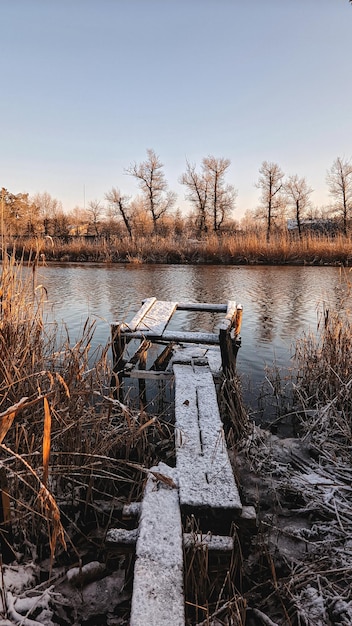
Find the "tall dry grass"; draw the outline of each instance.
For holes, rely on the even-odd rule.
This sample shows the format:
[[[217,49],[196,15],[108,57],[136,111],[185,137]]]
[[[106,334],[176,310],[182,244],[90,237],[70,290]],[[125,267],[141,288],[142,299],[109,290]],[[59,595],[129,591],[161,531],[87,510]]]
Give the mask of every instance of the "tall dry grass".
[[[324,306],[318,325],[317,332],[306,335],[296,344],[295,359],[297,370],[294,392],[296,404],[303,409],[300,415],[300,425],[305,436],[309,435],[322,444],[333,446],[335,453],[350,459],[350,449],[352,442],[352,361],[351,357],[352,343],[352,312],[344,304],[344,297],[339,305]],[[347,298],[352,286],[350,271],[342,274],[343,292]]]
[[[267,242],[265,233],[238,232],[231,234],[211,234],[200,239],[188,236],[190,234],[160,236],[158,235],[136,236],[132,240],[128,237],[112,237],[108,239],[99,239],[88,242],[83,239],[77,239],[67,242],[49,237],[18,240],[16,244],[17,255],[27,260],[35,256],[47,261],[76,262],[170,263],[256,264],[278,264],[339,265],[350,266],[352,262],[352,240],[341,235],[333,237],[304,234],[302,239],[290,237],[288,233],[278,233],[272,236],[270,243]],[[14,250],[10,245],[9,250]]]
[[[8,485],[5,490],[10,500],[11,516],[14,541],[10,543],[6,528],[0,526],[2,544],[16,557],[19,550],[41,556],[52,555],[60,547],[74,551],[78,532],[84,533],[89,520],[98,527],[113,517],[120,501],[139,497],[145,476],[137,464],[154,460],[149,440],[153,440],[154,450],[158,441],[170,438],[169,426],[164,426],[161,420],[152,419],[141,412],[134,414],[112,396],[110,386],[111,372],[107,357],[108,346],[102,347],[93,355],[90,348],[95,324],[87,321],[81,337],[73,346],[68,338],[61,340],[65,335],[65,328],[53,327],[50,333],[43,317],[43,302],[46,296],[45,290],[36,283],[37,266],[34,260],[29,268],[20,261],[5,256],[1,269],[0,288],[0,443],[1,453],[0,470],[6,474]]]

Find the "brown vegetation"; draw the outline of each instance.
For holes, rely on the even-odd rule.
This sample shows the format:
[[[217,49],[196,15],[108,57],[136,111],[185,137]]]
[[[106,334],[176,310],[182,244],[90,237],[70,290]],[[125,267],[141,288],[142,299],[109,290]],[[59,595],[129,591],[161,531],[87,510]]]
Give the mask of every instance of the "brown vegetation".
[[[48,330],[42,315],[42,290],[36,283],[36,264],[24,274],[22,263],[5,257],[0,282],[0,433],[2,494],[11,509],[11,517],[6,517],[6,505],[0,530],[3,558],[38,561],[46,558],[62,566],[82,565],[90,554],[102,554],[106,529],[118,519],[122,503],[140,498],[147,469],[155,462],[172,456],[172,426],[164,422],[162,416],[147,416],[143,410],[133,412],[114,398],[109,385],[111,372],[107,360],[107,346],[91,356],[90,345],[94,326],[88,322],[80,340],[73,346],[67,341],[59,341],[65,329]],[[349,583],[351,569],[349,539],[352,523],[350,495],[352,422],[350,342],[351,318],[335,310],[324,310],[317,335],[304,336],[297,344],[293,403],[290,410],[297,416],[300,438],[284,442],[248,423],[239,399],[238,381],[234,379],[226,390],[227,412],[242,416],[239,430],[237,418],[229,431],[229,439],[235,447],[234,464],[242,490],[243,503],[257,506],[259,530],[236,545],[236,556],[227,572],[216,571],[212,590],[217,593],[209,604],[206,595],[210,576],[208,555],[205,551],[193,555],[187,570],[187,593],[197,604],[191,612],[201,624],[211,623],[212,615],[227,624],[271,623],[278,624],[311,623],[330,623],[342,623],[343,614],[351,618]],[[320,613],[314,615],[313,606],[318,606]],[[143,252],[138,248],[135,258]]]
[[[191,239],[183,235],[149,236],[141,236],[131,240],[130,236],[103,238],[51,238],[20,238],[7,247],[8,253],[14,253],[18,259],[22,258],[27,261],[31,259],[36,259],[42,262],[54,261],[59,262],[149,263],[165,263],[170,264],[189,263],[200,264],[204,263],[223,264],[310,265],[337,265],[350,266],[352,261],[352,240],[341,235],[333,237],[306,233],[299,239],[284,233],[274,234],[268,244],[264,233],[257,232],[225,234],[211,234],[200,239]]]

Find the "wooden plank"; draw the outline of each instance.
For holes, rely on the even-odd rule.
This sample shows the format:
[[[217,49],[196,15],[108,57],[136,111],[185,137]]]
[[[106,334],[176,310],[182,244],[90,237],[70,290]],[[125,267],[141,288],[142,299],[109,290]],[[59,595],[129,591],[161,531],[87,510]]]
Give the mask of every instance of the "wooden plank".
[[[150,340],[144,339],[143,338],[142,342],[131,357],[129,359],[125,366],[128,370],[132,365],[136,365],[142,355],[150,348],[151,344]]]
[[[177,310],[191,310],[203,312],[227,312],[227,304],[223,304],[201,303],[197,303],[179,302],[177,305]]]
[[[124,322],[120,324],[121,331],[135,331],[140,323],[156,301],[156,297],[152,297],[143,301],[143,305],[135,315],[130,322]]]
[[[242,506],[229,459],[223,432],[223,428],[219,412],[215,387],[211,372],[206,367],[174,364],[175,384],[175,423],[177,435],[176,440],[176,465],[179,477],[180,506],[199,508],[209,508],[226,510],[241,513]]]
[[[161,335],[154,332],[139,331],[139,330],[124,335],[132,338],[137,338],[142,339],[143,337],[147,337],[151,340],[155,340],[162,339],[163,341],[179,343],[194,343],[214,345],[219,345],[219,337],[217,333],[195,332],[188,331],[174,332],[165,330]]]
[[[231,552],[234,548],[234,541],[233,537],[220,535],[215,535],[211,533],[183,533],[183,544],[186,549],[197,547],[205,548],[211,551],[224,552]],[[107,533],[105,541],[105,545],[110,551],[115,552],[134,550],[139,536],[139,529],[128,530],[120,528],[112,528]]]
[[[165,370],[165,369],[169,362],[172,356],[174,344],[171,342],[167,344],[167,345],[162,352],[155,360],[150,369],[158,371]]]
[[[217,375],[220,373],[221,365],[221,355],[217,345],[191,344],[180,344],[175,348],[169,367],[172,367],[173,363],[179,363],[190,364],[196,360],[205,358],[213,375]]]
[[[136,548],[136,557],[130,622],[130,626],[184,626],[185,620],[183,586],[183,539],[178,494],[177,488],[172,488],[164,482],[158,481],[151,474],[147,481],[142,503],[139,533]],[[160,462],[153,470],[171,479],[177,484],[177,471]]]
[[[128,373],[128,377],[139,380],[141,379],[148,380],[170,380],[174,375],[170,372],[150,370],[141,370],[133,369]]]
[[[222,552],[231,552],[234,548],[234,541],[233,537],[228,536],[216,535],[209,533],[206,534],[184,533],[183,537],[184,539],[184,545],[185,549],[194,548],[194,547],[207,549],[211,551]]]
[[[136,330],[141,331],[146,335],[152,334],[157,336],[161,336],[174,312],[177,306],[177,302],[156,301],[143,318],[138,324]]]

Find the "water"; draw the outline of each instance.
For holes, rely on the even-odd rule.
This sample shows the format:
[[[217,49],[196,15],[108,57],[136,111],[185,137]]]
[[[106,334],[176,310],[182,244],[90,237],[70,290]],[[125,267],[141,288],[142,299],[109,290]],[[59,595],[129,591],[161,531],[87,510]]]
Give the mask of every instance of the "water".
[[[38,269],[38,282],[44,284],[48,293],[47,312],[50,320],[64,321],[68,328],[72,342],[78,338],[88,317],[96,320],[95,345],[109,342],[111,322],[127,320],[140,308],[142,299],[153,296],[165,300],[204,302],[225,302],[230,299],[242,304],[244,311],[241,335],[242,346],[238,354],[237,366],[243,381],[245,402],[256,412],[258,395],[266,375],[266,369],[275,363],[283,372],[292,364],[291,359],[295,342],[304,332],[315,331],[323,305],[333,306],[340,305],[346,295],[346,288],[339,268],[329,267],[214,266],[180,265],[120,265],[70,264],[66,265],[52,265]],[[180,313],[173,323],[173,328],[211,330],[215,320],[214,315],[186,312]]]

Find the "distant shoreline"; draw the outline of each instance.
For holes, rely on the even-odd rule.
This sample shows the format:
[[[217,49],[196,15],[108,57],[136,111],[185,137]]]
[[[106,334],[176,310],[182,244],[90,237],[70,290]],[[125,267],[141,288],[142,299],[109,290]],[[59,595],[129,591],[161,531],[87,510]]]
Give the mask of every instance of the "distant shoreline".
[[[144,236],[133,239],[126,237],[98,238],[89,240],[79,237],[68,240],[50,237],[17,238],[11,242],[7,241],[4,246],[9,256],[15,255],[16,259],[25,262],[88,263],[139,265],[138,264],[234,265],[337,266],[348,267],[352,266],[352,238],[339,235],[334,237],[305,235],[301,238],[293,238],[286,234],[277,235],[268,243],[263,233],[237,233],[232,235],[210,235],[201,239],[189,239],[184,236],[164,237],[154,235]]]

